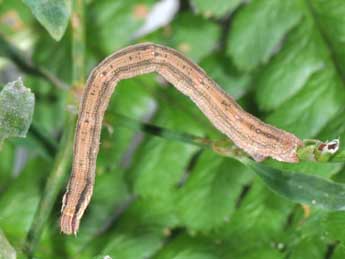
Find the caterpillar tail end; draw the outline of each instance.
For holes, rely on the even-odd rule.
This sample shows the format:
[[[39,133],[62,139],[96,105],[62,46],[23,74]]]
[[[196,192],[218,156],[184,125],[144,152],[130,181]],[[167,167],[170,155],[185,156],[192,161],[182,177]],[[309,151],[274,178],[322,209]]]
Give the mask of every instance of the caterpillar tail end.
[[[79,227],[79,221],[74,219],[73,215],[62,214],[60,220],[60,226],[61,232],[67,235],[69,235],[74,234],[76,237]]]

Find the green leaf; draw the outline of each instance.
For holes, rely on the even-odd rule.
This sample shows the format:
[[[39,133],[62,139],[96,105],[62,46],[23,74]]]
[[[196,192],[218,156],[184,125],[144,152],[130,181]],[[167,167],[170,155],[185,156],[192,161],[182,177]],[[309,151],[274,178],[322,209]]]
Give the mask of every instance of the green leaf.
[[[345,256],[345,249],[343,245],[338,245],[335,249],[335,250],[333,254],[332,259],[343,259]]]
[[[310,138],[315,137],[342,108],[345,101],[344,83],[341,80],[341,74],[339,73],[338,64],[332,55],[332,49],[323,35],[318,26],[318,20],[312,15],[312,11],[308,5],[301,2],[300,11],[303,15],[303,22],[289,33],[280,52],[275,55],[271,62],[262,68],[258,74],[258,88],[256,93],[259,106],[263,111],[273,111],[267,117],[267,121],[272,124],[292,132],[302,138]]]
[[[345,28],[345,2],[341,0],[332,0],[328,1],[316,0],[308,1],[309,7],[315,18],[318,27],[332,53],[332,58],[334,58],[335,65],[338,66],[339,72],[342,73],[342,78],[345,79],[345,50],[344,46]]]
[[[27,88],[23,84],[22,80],[19,78],[18,80],[7,84],[0,93],[0,145],[6,138],[13,137],[25,137],[27,133],[31,123],[34,109],[34,105],[35,101],[34,94]]]
[[[345,242],[345,232],[341,226],[345,223],[345,217],[343,212],[332,212],[326,215],[325,215],[321,223],[322,223],[321,227],[325,230],[324,233],[325,237],[326,237],[333,240],[338,240],[342,242]]]
[[[6,237],[0,228],[0,259],[15,259],[16,257],[16,252],[15,250],[11,245],[6,238]]]
[[[246,6],[236,15],[232,24],[228,40],[228,50],[227,54],[233,58],[235,64],[242,70],[248,71],[254,69],[258,64],[266,63],[277,50],[285,34],[299,22],[301,17],[301,11],[298,2],[294,0],[289,1],[271,0],[256,0],[251,2]]]
[[[195,9],[197,13],[201,13],[202,14],[206,17],[215,17],[219,18],[228,14],[235,10],[242,2],[245,2],[242,0],[230,0],[232,1],[226,0],[205,1],[203,0],[191,0],[191,4]]]
[[[153,75],[145,75],[135,79],[121,81],[117,86],[107,111],[106,114],[123,114],[139,121],[144,121],[146,117],[154,111],[156,103],[150,92],[158,86],[154,79]],[[99,172],[106,170],[104,167],[113,169],[114,168],[121,168],[125,162],[126,153],[129,152],[130,146],[139,133],[120,126],[119,122],[106,115],[105,121],[109,124],[102,132],[102,148],[99,155],[98,160],[100,163]],[[130,164],[128,160],[127,164]]]
[[[71,82],[72,74],[72,53],[70,44],[71,38],[71,33],[67,32],[65,36],[61,41],[57,42],[52,39],[48,34],[40,34],[34,46],[34,52],[32,57],[34,64],[39,64],[41,68],[43,68],[57,76],[61,80],[67,83]],[[50,83],[48,82],[41,82],[40,85],[44,83]],[[40,88],[35,91],[42,91]],[[46,86],[44,91],[47,91]]]
[[[247,258],[246,256],[252,255],[248,258],[256,258],[252,251],[259,251],[263,254],[271,254],[270,258],[276,258],[279,248],[277,244],[281,243],[284,239],[284,229],[290,213],[293,207],[292,203],[269,190],[265,184],[256,177],[252,184],[247,187],[247,192],[243,193],[242,199],[240,200],[236,211],[224,225],[218,229],[215,234],[217,238],[226,242],[228,251],[240,258]]]
[[[206,152],[201,155],[192,171],[184,186],[179,190],[176,199],[176,207],[181,223],[191,230],[198,231],[207,231],[223,225],[226,221],[231,219],[231,216],[235,209],[237,202],[242,191],[243,186],[249,182],[252,176],[245,167],[236,161],[231,159],[221,159],[215,154],[211,152]]]
[[[278,109],[267,118],[268,122],[294,133],[301,138],[311,138],[317,135],[328,123],[333,117],[343,106],[345,99],[345,92],[341,89],[343,88],[333,70],[331,71],[323,70],[324,72],[316,74],[312,77],[301,91]]]
[[[216,81],[220,87],[222,87],[225,91],[231,95],[236,99],[243,97],[250,89],[250,81],[251,77],[247,74],[241,75],[237,73],[233,65],[229,61],[229,59],[225,57],[221,54],[211,55],[207,57],[201,61],[200,66],[204,68],[210,77]]]
[[[19,37],[17,43],[21,43],[25,42],[26,44],[32,42],[32,35],[27,35],[28,31],[32,28],[33,22],[35,21],[29,9],[24,5],[23,6],[22,0],[13,0],[9,1],[1,1],[0,8],[0,29],[2,36],[9,37]],[[22,37],[18,36],[23,33],[24,33],[23,37]]]
[[[223,246],[215,241],[207,238],[199,237],[191,237],[185,234],[180,235],[165,246],[153,259],[218,259],[222,258],[221,255],[223,251]]]
[[[61,39],[64,34],[67,27],[70,15],[71,7],[67,0],[22,0],[31,10],[33,14],[36,18],[47,30],[53,38],[57,41]]]
[[[327,210],[340,211],[345,210],[345,184],[341,184],[324,179],[317,176],[313,176],[299,173],[293,173],[285,171],[282,171],[268,167],[262,164],[256,163],[248,159],[243,160],[243,162],[255,171],[270,188],[276,192],[295,202],[306,204]]]
[[[103,259],[107,254],[113,258],[131,259],[132,258],[144,259],[151,255],[161,246],[162,240],[159,235],[153,233],[148,229],[141,227],[139,231],[131,233],[128,231],[117,233],[107,245],[101,254]]]
[[[94,47],[95,49],[99,50],[103,53],[108,54],[113,52],[130,43],[131,42],[133,33],[137,31],[143,24],[146,16],[154,2],[153,0],[134,0],[122,1],[98,0],[91,3],[88,9],[90,13],[87,20],[87,29],[91,32],[87,34],[92,36],[89,41]],[[97,41],[93,40],[97,38]]]
[[[172,39],[168,40],[168,44],[184,53],[190,58],[197,62],[202,58],[209,54],[216,47],[217,41],[220,35],[220,29],[215,23],[202,18],[201,16],[195,16],[187,12],[184,12],[174,19],[173,23],[171,24],[173,33],[171,38]]]
[[[261,109],[265,111],[269,111],[277,108],[303,88],[310,78],[317,72],[324,68],[326,55],[325,50],[318,47],[320,43],[315,37],[315,32],[311,32],[311,27],[303,24],[296,29],[292,31],[288,36],[281,50],[261,72],[258,78],[256,95],[258,104]],[[308,95],[312,96],[312,92],[308,92]],[[299,45],[295,43],[299,41]],[[310,106],[302,106],[306,108]]]
[[[41,184],[44,176],[46,176],[47,170],[50,166],[50,161],[46,161],[41,159],[34,159],[36,160],[31,160],[25,168],[12,184],[5,190],[7,191],[0,196],[0,207],[2,208],[0,211],[0,226],[13,245],[18,246],[23,242],[29,229],[37,207],[40,199],[41,191]]]
[[[340,171],[343,166],[341,163],[318,163],[309,161],[305,161],[291,164],[292,163],[282,163],[278,161],[271,159],[268,160],[264,162],[264,164],[270,167],[272,167],[279,170],[286,171],[302,173],[315,176],[319,176],[325,178],[330,178],[334,175]]]
[[[168,212],[161,208],[153,208],[151,199],[144,199],[138,198],[119,220],[116,225],[117,225],[116,230],[103,237],[107,242],[102,247],[101,252],[97,258],[103,256],[108,255],[114,258],[128,259],[135,258],[142,259],[147,258],[151,258],[154,253],[161,248],[169,230],[168,222],[166,219],[170,217]]]
[[[131,169],[131,177],[134,183],[134,192],[144,197],[163,198],[171,199],[171,195],[175,192],[178,184],[192,156],[197,150],[196,146],[170,141],[162,141],[162,139],[155,137],[150,137],[140,148],[134,159],[135,163]],[[165,101],[159,103],[159,111],[155,117],[154,124],[170,128],[176,130],[188,129],[189,133],[195,133],[200,135],[203,130],[199,125],[197,120],[193,120],[188,108],[190,101],[178,94],[176,90],[171,89],[164,89]],[[177,107],[175,110],[173,107]]]
[[[212,236],[217,243],[223,244],[223,255],[230,255],[234,258],[245,259],[270,258],[274,259],[279,258],[284,258],[281,250],[285,248],[284,239],[284,229],[290,212],[292,207],[292,203],[288,202],[269,190],[263,183],[256,178],[252,184],[246,186],[238,201],[236,209],[226,222],[215,231]]]
[[[217,42],[220,36],[220,27],[214,22],[206,19],[201,16],[196,16],[189,12],[182,12],[177,15],[169,26],[169,30],[167,33],[158,31],[149,35],[145,38],[146,40],[165,45],[177,49],[195,62],[199,62],[202,58],[206,57],[217,48]],[[209,40],[205,40],[206,37]]]
[[[327,251],[327,246],[323,240],[321,240],[320,236],[308,236],[307,238],[303,238],[297,244],[293,246],[289,253],[290,258],[298,259],[309,258],[320,259],[324,259]]]

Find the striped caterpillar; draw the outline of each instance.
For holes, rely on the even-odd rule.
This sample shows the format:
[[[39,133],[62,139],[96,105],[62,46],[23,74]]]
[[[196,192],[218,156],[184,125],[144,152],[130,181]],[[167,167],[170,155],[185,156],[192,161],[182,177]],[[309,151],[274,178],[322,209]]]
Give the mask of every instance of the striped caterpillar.
[[[100,63],[90,74],[82,98],[76,130],[74,146],[74,156],[71,176],[63,199],[61,221],[61,231],[67,234],[74,234],[78,231],[80,220],[91,199],[95,177],[96,161],[99,148],[100,133],[102,124],[102,120],[112,94],[117,83],[121,80],[152,72],[157,72],[173,85],[181,92],[192,100],[216,128],[227,136],[240,148],[250,155],[255,161],[261,161],[268,157],[281,161],[294,163],[299,161],[296,152],[298,147],[303,145],[302,141],[294,135],[265,123],[243,110],[234,99],[222,90],[202,69],[176,50],[163,46],[151,43],[145,43],[130,46],[112,54]]]

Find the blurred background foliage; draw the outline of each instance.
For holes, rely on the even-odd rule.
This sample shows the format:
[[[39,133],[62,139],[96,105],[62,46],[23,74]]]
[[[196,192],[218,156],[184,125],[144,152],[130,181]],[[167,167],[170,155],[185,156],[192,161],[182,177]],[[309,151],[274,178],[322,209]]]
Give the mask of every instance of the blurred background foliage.
[[[201,0],[74,0],[0,0],[0,81],[1,99],[5,95],[6,83],[20,77],[36,98],[32,123],[26,138],[10,138],[3,142],[0,153],[0,258],[57,258],[182,259],[249,258],[334,259],[345,258],[345,195],[343,163],[323,163],[305,162],[289,165],[269,160],[262,166],[251,163],[244,164],[188,142],[191,136],[206,137],[213,140],[221,140],[225,137],[217,132],[191,101],[154,74],[147,75],[120,82],[113,96],[104,122],[94,195],[81,224],[77,237],[61,235],[58,225],[62,194],[69,175],[75,115],[83,84],[89,71],[106,56],[129,44],[147,41],[163,44],[179,50],[204,68],[215,81],[236,99],[246,110],[272,124],[292,132],[304,139],[311,138],[326,140],[345,137],[345,2],[341,0],[215,0],[211,1]],[[31,107],[18,98],[6,99],[26,112],[29,119]],[[0,120],[8,116],[6,105],[0,102]],[[0,121],[0,137],[7,130]],[[170,133],[157,137],[162,128]],[[21,133],[31,124],[26,122]]]

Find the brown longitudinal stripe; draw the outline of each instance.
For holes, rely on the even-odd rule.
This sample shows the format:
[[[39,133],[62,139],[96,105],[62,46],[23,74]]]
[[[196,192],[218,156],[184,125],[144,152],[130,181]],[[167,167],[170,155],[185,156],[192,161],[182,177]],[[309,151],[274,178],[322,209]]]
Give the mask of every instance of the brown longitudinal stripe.
[[[88,80],[81,103],[75,137],[74,150],[74,156],[71,177],[63,201],[61,220],[61,231],[67,234],[76,233],[79,227],[80,220],[91,198],[95,176],[96,161],[99,147],[100,132],[103,116],[115,87],[120,80],[134,77],[146,73],[157,72],[169,81],[181,92],[189,97],[199,108],[216,128],[229,137],[237,146],[241,148],[256,160],[260,161],[268,157],[287,162],[298,162],[296,151],[298,147],[302,145],[302,141],[292,134],[264,123],[244,110],[210,78],[206,74],[202,69],[180,53],[167,47],[151,43],[145,43],[131,46],[114,53],[99,64],[92,72]]]

